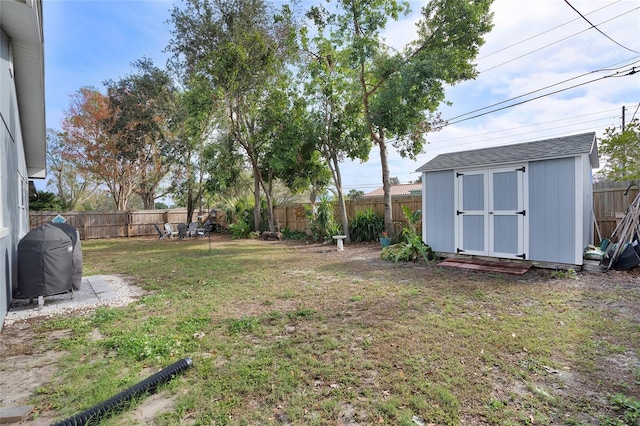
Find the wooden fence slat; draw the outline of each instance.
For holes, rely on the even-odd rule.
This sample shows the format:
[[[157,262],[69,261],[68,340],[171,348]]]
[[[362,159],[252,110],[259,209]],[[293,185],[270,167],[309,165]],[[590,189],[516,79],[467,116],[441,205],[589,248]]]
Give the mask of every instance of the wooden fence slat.
[[[62,213],[69,224],[77,228],[82,239],[91,239],[115,237],[133,237],[157,235],[154,224],[161,226],[167,221],[175,225],[185,221],[187,208],[176,208],[178,209],[120,212],[72,212]],[[593,209],[602,237],[608,239],[616,225],[626,212],[628,206],[638,194],[638,186],[629,187],[633,182],[624,181],[620,182],[596,182],[593,186]],[[291,203],[274,207],[274,217],[279,228],[307,232],[310,227],[310,222],[305,213],[310,203]],[[399,231],[405,220],[401,205],[406,205],[412,212],[422,208],[422,200],[420,195],[409,195],[392,198],[392,215]],[[369,208],[383,215],[384,205],[383,197],[362,197],[354,200],[346,200],[347,217],[351,219],[359,211]],[[30,212],[30,225],[32,229],[53,219],[59,212]],[[228,226],[222,210],[217,210],[217,221],[224,226]],[[339,221],[339,207],[335,205],[335,218]],[[422,223],[418,223],[419,231]],[[594,233],[597,237],[594,225]]]

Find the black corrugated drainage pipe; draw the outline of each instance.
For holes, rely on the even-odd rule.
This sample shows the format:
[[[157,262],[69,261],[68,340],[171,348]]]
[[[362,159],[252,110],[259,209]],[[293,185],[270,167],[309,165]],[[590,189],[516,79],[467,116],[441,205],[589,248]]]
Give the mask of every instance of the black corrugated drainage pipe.
[[[171,380],[177,374],[189,368],[192,364],[192,358],[188,357],[178,361],[135,385],[101,403],[73,416],[59,422],[53,424],[52,426],[81,426],[91,424],[97,424],[102,416],[114,414],[124,408],[132,399],[147,393],[154,393],[159,386]]]

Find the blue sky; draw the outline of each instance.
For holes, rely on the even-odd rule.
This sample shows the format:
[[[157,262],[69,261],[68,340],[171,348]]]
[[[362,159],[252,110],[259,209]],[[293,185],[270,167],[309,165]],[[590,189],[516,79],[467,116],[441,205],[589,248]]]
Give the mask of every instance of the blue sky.
[[[416,169],[439,153],[515,143],[593,131],[600,137],[607,127],[620,126],[622,106],[626,106],[628,122],[634,115],[640,119],[640,73],[631,76],[609,77],[598,81],[588,82],[618,72],[622,74],[635,65],[640,72],[640,6],[637,0],[569,0],[571,4],[607,36],[594,29],[563,0],[495,0],[492,8],[495,14],[493,30],[487,36],[477,61],[478,78],[447,89],[447,100],[453,104],[441,106],[442,117],[448,119],[549,86],[551,88],[517,100],[543,95],[554,90],[563,91],[501,111],[449,125],[439,132],[429,135],[425,153],[419,156],[417,161],[402,159],[390,149],[390,173],[404,183],[417,178]],[[162,0],[44,0],[45,62],[47,127],[58,128],[65,109],[69,106],[69,96],[83,86],[92,86],[104,90],[103,81],[110,79],[116,80],[131,72],[131,62],[146,56],[163,67],[168,56],[163,52],[170,38],[170,26],[167,22],[174,2]],[[342,165],[344,189],[360,189],[368,192],[382,185],[378,150],[374,148],[367,163],[351,162]],[[424,1],[412,1],[413,14],[400,22],[391,24],[386,32],[387,44],[399,47],[414,37],[413,24]],[[574,85],[580,86],[569,90],[562,90]],[[315,3],[308,0],[302,5]]]

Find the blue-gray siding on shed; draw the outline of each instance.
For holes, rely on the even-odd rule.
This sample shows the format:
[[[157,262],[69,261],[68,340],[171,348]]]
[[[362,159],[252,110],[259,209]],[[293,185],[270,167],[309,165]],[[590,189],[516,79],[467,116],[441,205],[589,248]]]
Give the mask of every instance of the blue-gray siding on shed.
[[[576,187],[575,176],[575,158],[557,159],[533,162],[529,163],[529,259],[536,261],[557,262],[571,264],[575,262],[576,223],[575,196]]]
[[[426,235],[425,241],[433,250],[443,252],[455,252],[455,225],[454,186],[455,181],[453,170],[447,170],[424,174],[425,190],[423,196],[424,203],[423,210],[425,213],[423,219],[423,224]]]

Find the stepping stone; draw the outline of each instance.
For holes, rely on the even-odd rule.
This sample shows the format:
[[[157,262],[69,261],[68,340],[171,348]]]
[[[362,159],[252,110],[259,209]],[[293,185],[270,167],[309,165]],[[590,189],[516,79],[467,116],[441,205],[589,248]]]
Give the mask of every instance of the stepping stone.
[[[34,408],[34,405],[26,405],[28,406],[12,407],[6,407],[0,408],[0,424],[6,424],[24,421]]]

